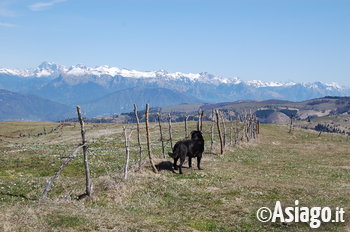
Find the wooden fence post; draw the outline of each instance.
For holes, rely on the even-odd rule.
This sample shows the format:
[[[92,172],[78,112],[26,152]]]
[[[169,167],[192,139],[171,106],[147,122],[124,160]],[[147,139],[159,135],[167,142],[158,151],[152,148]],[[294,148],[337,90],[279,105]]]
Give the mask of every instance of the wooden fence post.
[[[252,121],[252,138],[255,139],[256,139],[255,132],[255,120],[253,116]]]
[[[295,116],[291,115],[290,118],[290,126],[289,133],[292,133],[293,123],[293,117]]]
[[[188,127],[187,123],[188,119],[189,116],[187,114],[185,117],[185,138],[188,138]]]
[[[249,133],[248,117],[246,112],[245,111],[244,118],[244,135],[247,141],[248,143],[249,141],[249,135],[248,131]]]
[[[217,127],[219,135],[220,143],[220,154],[222,155],[224,154],[223,143],[221,132],[220,125],[219,113],[218,110],[215,110],[216,117],[217,123]]]
[[[169,138],[171,147],[171,151],[173,149],[172,136],[172,126],[171,119],[171,115],[169,112],[168,116],[169,130]]]
[[[220,114],[222,120],[222,124],[224,129],[223,138],[223,145],[225,148],[226,144],[226,126],[225,121],[223,115],[223,114],[221,111]]]
[[[88,160],[88,155],[87,150],[88,148],[86,143],[85,130],[84,122],[81,113],[80,106],[77,106],[77,111],[78,117],[81,127],[81,132],[83,149],[84,161],[85,172],[86,182],[86,194],[87,196],[91,196],[92,192],[92,186],[90,176],[90,172]]]
[[[197,127],[197,131],[200,131],[200,111],[198,111],[198,116]]]
[[[254,115],[253,120],[253,134],[255,140],[257,137],[257,122],[256,115]]]
[[[214,140],[214,125],[215,121],[214,114],[214,109],[212,109],[212,116],[211,120],[212,118],[211,122],[212,120],[211,125],[211,140],[210,153],[212,153]]]
[[[145,120],[146,126],[147,144],[149,160],[152,168],[155,173],[158,173],[158,171],[154,164],[152,157],[151,151],[150,140],[149,123],[149,104],[146,104]]]
[[[252,120],[252,115],[250,115],[248,121],[248,135],[251,140],[253,135],[252,125],[253,121]]]
[[[202,110],[200,110],[199,117],[199,131],[202,131],[203,129],[203,119],[204,111]]]
[[[167,158],[165,156],[164,141],[162,131],[162,129],[160,115],[161,114],[157,113],[157,118],[159,126],[160,134],[160,138],[162,146],[162,152],[163,158]]]
[[[239,144],[239,132],[238,125],[239,123],[238,118],[235,124],[236,135],[235,136],[235,143],[236,145]]]
[[[124,179],[127,179],[128,172],[129,160],[129,156],[130,158],[129,153],[130,153],[129,150],[129,141],[128,141],[129,139],[127,133],[126,127],[124,125],[123,129],[123,133],[125,141],[125,147],[126,153],[125,160],[125,164],[123,172],[123,175]]]
[[[142,160],[142,147],[141,142],[140,131],[139,120],[137,112],[137,108],[136,104],[132,105],[134,106],[134,113],[137,124],[137,135],[139,150],[139,168],[141,168]]]

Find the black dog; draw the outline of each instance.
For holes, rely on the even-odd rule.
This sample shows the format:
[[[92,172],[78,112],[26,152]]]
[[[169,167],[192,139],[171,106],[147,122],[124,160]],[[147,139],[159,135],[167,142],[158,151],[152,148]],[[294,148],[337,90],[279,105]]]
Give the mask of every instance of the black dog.
[[[192,167],[192,158],[197,157],[197,166],[199,170],[201,170],[200,166],[200,162],[202,157],[202,153],[204,152],[204,140],[201,132],[199,131],[192,131],[191,134],[191,139],[187,140],[178,141],[175,145],[173,149],[173,153],[168,153],[173,159],[174,157],[174,162],[173,166],[176,171],[179,166],[179,173],[182,174],[182,166],[185,161],[186,156],[190,157],[189,158],[189,167]],[[177,162],[179,158],[180,159],[180,163],[177,167]]]

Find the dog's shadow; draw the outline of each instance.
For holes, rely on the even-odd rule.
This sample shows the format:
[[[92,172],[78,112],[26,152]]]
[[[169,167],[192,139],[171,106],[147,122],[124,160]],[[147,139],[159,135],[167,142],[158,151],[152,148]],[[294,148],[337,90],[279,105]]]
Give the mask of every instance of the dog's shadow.
[[[164,171],[162,170],[174,172],[173,163],[169,161],[163,161],[155,165],[158,171]]]
[[[175,171],[173,167],[173,163],[170,161],[163,161],[155,165],[158,171],[168,171],[175,172]],[[184,166],[181,168],[189,168],[188,166]]]

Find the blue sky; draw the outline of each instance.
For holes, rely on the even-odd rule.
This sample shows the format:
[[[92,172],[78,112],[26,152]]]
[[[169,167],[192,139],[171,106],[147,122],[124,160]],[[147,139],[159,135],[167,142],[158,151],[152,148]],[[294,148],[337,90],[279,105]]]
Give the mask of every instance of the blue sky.
[[[24,0],[0,0],[0,67],[21,68],[34,67],[43,61],[51,61],[65,65],[84,64],[89,66],[106,65],[135,69],[143,71],[164,69],[173,72],[207,72],[228,77],[237,76],[243,80],[286,81],[306,82],[311,81],[336,82],[347,85],[350,74],[350,0],[184,0]]]

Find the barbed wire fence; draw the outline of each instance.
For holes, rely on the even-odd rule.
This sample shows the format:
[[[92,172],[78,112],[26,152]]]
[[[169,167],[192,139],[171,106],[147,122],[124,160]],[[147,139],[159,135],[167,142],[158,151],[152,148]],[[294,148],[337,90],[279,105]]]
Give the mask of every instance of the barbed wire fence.
[[[190,126],[196,126],[196,130],[201,130],[205,139],[205,153],[215,155],[224,155],[227,148],[239,146],[243,142],[249,142],[254,139],[257,139],[260,132],[260,124],[254,114],[245,112],[241,115],[237,115],[236,120],[234,120],[230,117],[225,117],[225,113],[216,109],[212,109],[210,114],[205,121],[204,116],[205,112],[202,110],[198,110],[198,120],[191,124],[188,120],[191,115],[185,115],[184,121],[175,123],[178,127],[173,131],[172,117],[170,112],[165,119],[162,120],[161,116],[158,112],[153,123],[149,123],[149,105],[147,104],[144,113],[144,120],[140,120],[136,104],[134,104],[134,115],[136,123],[124,124],[120,131],[115,131],[116,138],[112,137],[105,141],[103,146],[99,146],[100,141],[95,139],[90,143],[86,138],[86,131],[84,121],[80,111],[80,107],[77,105],[77,111],[81,134],[82,139],[82,143],[78,145],[70,155],[66,157],[57,171],[47,181],[41,195],[40,200],[47,199],[49,192],[54,185],[54,181],[58,178],[63,169],[74,159],[79,156],[79,150],[82,149],[83,159],[85,174],[85,192],[77,197],[80,199],[93,195],[93,186],[92,179],[96,178],[102,173],[109,176],[117,175],[126,181],[129,172],[138,171],[143,168],[148,160],[152,169],[156,174],[158,171],[153,158],[166,160],[168,151],[172,151],[174,140],[188,139],[188,131]],[[89,162],[89,157],[94,159],[94,162]],[[96,161],[94,157],[103,157]],[[220,153],[216,153],[218,147]],[[194,114],[191,118],[195,118]]]

